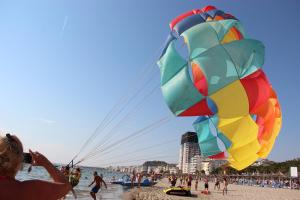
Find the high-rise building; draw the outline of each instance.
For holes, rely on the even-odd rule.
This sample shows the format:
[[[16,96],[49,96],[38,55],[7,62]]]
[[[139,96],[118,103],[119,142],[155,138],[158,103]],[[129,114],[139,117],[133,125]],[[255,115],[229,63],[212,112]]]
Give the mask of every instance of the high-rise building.
[[[184,173],[192,174],[196,173],[196,171],[200,163],[201,159],[200,154],[200,150],[198,142],[197,134],[194,132],[186,132],[186,133],[182,135],[181,142],[181,146],[180,151],[178,168]]]

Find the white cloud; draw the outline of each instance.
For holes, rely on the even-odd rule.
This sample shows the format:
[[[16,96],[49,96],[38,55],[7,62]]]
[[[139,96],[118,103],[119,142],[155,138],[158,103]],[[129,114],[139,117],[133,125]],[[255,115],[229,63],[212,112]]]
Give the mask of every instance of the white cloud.
[[[63,24],[61,31],[61,36],[63,36],[64,31],[68,23],[68,16],[65,16]]]
[[[42,123],[48,124],[52,124],[56,123],[56,121],[43,118],[40,118],[36,119],[36,120]]]

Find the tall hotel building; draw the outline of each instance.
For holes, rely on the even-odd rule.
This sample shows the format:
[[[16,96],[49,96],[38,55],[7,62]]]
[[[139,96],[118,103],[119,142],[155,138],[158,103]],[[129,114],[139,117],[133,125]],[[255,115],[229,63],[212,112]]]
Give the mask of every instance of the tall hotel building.
[[[197,134],[194,132],[186,132],[186,133],[182,135],[181,141],[181,145],[179,157],[179,161],[178,168],[184,173],[192,174],[196,173],[196,171],[199,165],[201,160],[200,153],[200,147],[199,149]]]

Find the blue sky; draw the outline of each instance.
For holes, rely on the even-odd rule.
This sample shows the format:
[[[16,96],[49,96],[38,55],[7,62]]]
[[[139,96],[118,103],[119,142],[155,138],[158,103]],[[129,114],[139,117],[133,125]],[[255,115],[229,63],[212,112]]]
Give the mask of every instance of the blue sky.
[[[168,25],[171,20],[182,13],[195,8],[201,8],[207,5],[214,5],[220,9],[232,14],[241,20],[249,37],[263,41],[266,47],[266,58],[264,69],[277,93],[282,107],[283,117],[283,127],[269,158],[278,161],[300,157],[299,140],[299,108],[300,96],[297,89],[300,85],[299,53],[300,39],[299,15],[296,13],[300,3],[292,0],[284,1],[251,0],[247,1],[221,0],[202,1],[190,0],[145,0],[61,1],[0,1],[0,90],[1,94],[0,113],[0,129],[2,133],[13,132],[21,138],[26,149],[31,148],[40,151],[56,162],[68,162],[80,148],[100,122],[122,96],[131,95],[141,87],[141,91],[119,116],[113,119],[110,127],[99,132],[99,137],[93,139],[96,144],[107,134],[113,132],[112,137],[105,142],[110,144],[163,117],[172,115],[163,100],[159,89],[154,90],[153,94],[146,96],[159,82],[159,71],[155,63],[157,54],[169,31]],[[192,129],[193,118],[172,118],[169,123],[128,143],[116,146],[110,154],[100,155],[93,160],[88,160],[83,164],[99,166],[119,161],[128,161],[117,164],[130,164],[142,162],[134,160],[157,157],[171,162],[178,161],[180,134]],[[131,110],[136,110],[117,130],[110,131],[122,117]],[[163,144],[149,150],[133,154],[129,152],[156,144]],[[143,104],[138,110],[133,108],[145,97]]]

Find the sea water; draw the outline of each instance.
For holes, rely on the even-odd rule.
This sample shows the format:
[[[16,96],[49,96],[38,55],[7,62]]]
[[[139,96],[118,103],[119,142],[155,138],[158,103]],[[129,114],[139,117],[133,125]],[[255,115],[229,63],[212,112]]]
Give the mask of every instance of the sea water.
[[[109,184],[109,182],[114,176],[116,180],[122,177],[124,174],[116,172],[111,172],[101,168],[84,167],[80,167],[81,169],[81,178],[79,183],[74,189],[77,195],[77,199],[84,200],[91,199],[89,192],[93,186],[89,187],[88,186],[93,180],[93,172],[96,171],[99,175],[102,174],[104,179],[107,184],[107,189],[103,186],[97,194],[97,199],[104,199],[117,200],[121,199],[121,196],[126,189],[122,185]],[[28,180],[37,179],[42,180],[53,181],[49,175],[45,169],[41,167],[33,167],[30,173],[27,172],[29,165],[24,165],[23,169],[17,174],[16,179],[21,181]],[[75,199],[72,193],[70,192],[65,199]]]

